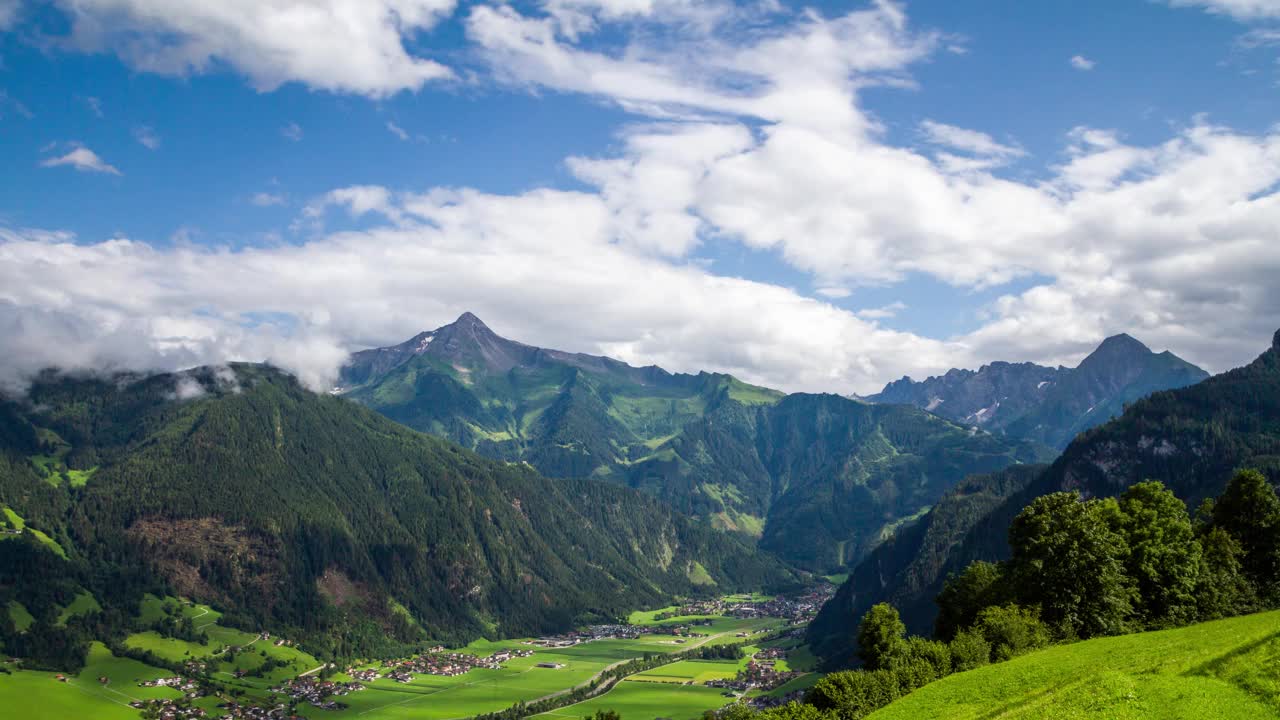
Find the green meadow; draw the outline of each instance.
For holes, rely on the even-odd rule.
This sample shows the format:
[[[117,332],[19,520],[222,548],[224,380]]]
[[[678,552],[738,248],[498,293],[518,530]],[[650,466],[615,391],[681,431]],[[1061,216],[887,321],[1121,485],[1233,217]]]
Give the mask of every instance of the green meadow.
[[[623,680],[603,696],[536,716],[545,720],[553,718],[568,719],[578,719],[600,710],[614,710],[625,720],[650,720],[661,717],[676,720],[693,720],[700,717],[706,711],[721,707],[733,701],[723,691],[703,686],[692,686],[641,682],[632,680]]]
[[[26,720],[66,720],[70,718],[92,718],[96,720],[137,720],[139,712],[127,705],[133,700],[177,697],[179,693],[169,688],[138,688],[138,682],[166,676],[171,673],[125,658],[116,658],[103,644],[95,643],[91,646],[86,666],[80,674],[59,682],[56,673],[25,670],[17,672],[12,665],[1,665],[10,673],[0,673],[0,705],[6,716]],[[99,678],[106,678],[106,683],[99,682]]]
[[[693,628],[694,636],[685,638],[650,634],[627,640],[601,640],[566,648],[542,649],[517,640],[473,642],[460,651],[484,656],[503,648],[534,649],[534,656],[513,659],[501,670],[478,669],[456,677],[416,675],[410,684],[381,679],[366,684],[368,689],[338,698],[349,707],[333,712],[302,705],[297,713],[310,719],[439,720],[468,717],[555,695],[590,682],[607,668],[650,654],[672,654],[707,646],[737,643],[784,625],[779,619],[743,620],[715,617],[710,625]],[[188,618],[208,640],[196,642],[164,637],[154,630],[131,634],[124,643],[129,649],[151,652],[169,662],[200,660],[212,664],[213,677],[229,689],[243,690],[249,698],[270,699],[270,688],[322,665],[312,655],[254,634],[219,625],[220,613],[207,606],[147,595],[137,612],[144,626],[171,616]],[[126,706],[132,700],[177,696],[171,689],[139,688],[138,681],[171,675],[170,671],[112,655],[105,646],[95,642],[84,672],[61,683],[55,674],[25,670],[0,674],[0,708],[13,709],[16,717],[43,720],[47,718],[138,718],[137,711]],[[613,707],[629,718],[692,717],[730,701],[718,691],[699,685],[707,680],[733,676],[746,661],[681,660],[646,672],[620,684],[604,696],[561,711],[577,718],[597,707]],[[63,621],[98,606],[92,595],[83,594],[62,610]],[[4,609],[19,626],[30,622],[26,609],[15,603]],[[253,673],[270,658],[281,664],[258,676],[233,677],[237,669]],[[216,698],[207,698],[198,703],[216,717]],[[554,663],[560,667],[540,669],[539,663]],[[381,663],[368,663],[358,667],[379,668]],[[225,651],[232,646],[240,648],[233,656]],[[351,679],[340,673],[335,680]]]
[[[1049,648],[1007,662],[953,675],[918,690],[869,716],[874,720],[912,720],[938,718],[953,720],[1059,718],[1105,718],[1117,720],[1172,720],[1212,718],[1249,720],[1280,717],[1280,610],[1170,630],[1097,639]]]

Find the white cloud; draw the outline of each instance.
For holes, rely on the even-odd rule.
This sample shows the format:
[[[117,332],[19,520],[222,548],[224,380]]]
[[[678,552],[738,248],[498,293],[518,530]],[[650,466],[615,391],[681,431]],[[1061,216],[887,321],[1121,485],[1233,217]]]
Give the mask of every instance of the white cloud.
[[[865,320],[875,320],[892,318],[907,307],[902,301],[896,301],[887,305],[880,307],[861,310],[856,313],[857,316]]]
[[[827,286],[818,288],[814,291],[821,296],[833,299],[842,299],[850,297],[853,291],[849,288],[841,286]]]
[[[389,121],[385,124],[389,132],[390,132],[402,141],[409,141],[411,136],[402,128],[392,121]]]
[[[0,328],[17,340],[6,369],[30,371],[51,364],[73,367],[176,367],[244,359],[269,361],[292,370],[318,388],[332,378],[347,349],[400,341],[420,330],[448,322],[464,310],[473,310],[507,336],[548,346],[609,354],[635,362],[656,362],[675,370],[719,369],[760,382],[792,388],[864,387],[901,371],[934,368],[952,355],[946,344],[876,328],[850,314],[776,286],[708,274],[700,269],[639,255],[609,241],[609,209],[592,194],[540,190],[520,196],[494,196],[471,191],[438,191],[406,196],[400,209],[415,225],[338,233],[298,245],[233,250],[182,245],[163,249],[123,239],[77,244],[66,236],[38,236],[0,231]],[[44,280],[38,286],[17,281],[38,267]]]
[[[275,193],[259,192],[250,197],[250,202],[254,205],[260,207],[266,207],[282,205],[286,202],[283,195]]]
[[[72,243],[68,237],[11,233],[0,244],[0,324],[42,340],[14,342],[22,368],[53,361],[171,366],[236,359],[273,360],[320,386],[350,349],[395,342],[472,309],[509,337],[563,349],[602,353],[679,370],[717,369],[780,388],[866,393],[903,374],[923,375],[997,359],[1074,363],[1106,335],[1124,331],[1218,371],[1248,359],[1269,341],[1280,313],[1280,128],[1249,135],[1196,119],[1164,141],[1140,146],[1109,130],[1082,126],[1064,138],[1062,159],[1031,180],[997,176],[993,171],[1024,151],[985,132],[930,121],[919,128],[930,148],[896,147],[858,100],[868,83],[909,84],[908,67],[945,43],[939,34],[912,31],[900,6],[887,2],[834,19],[803,12],[765,30],[747,28],[730,11],[702,24],[668,20],[660,5],[582,1],[558,10],[579,14],[573,22],[546,12],[523,15],[512,6],[476,6],[466,29],[504,80],[526,88],[582,93],[627,109],[642,121],[622,131],[616,152],[566,161],[584,191],[536,189],[512,196],[438,187],[410,193],[370,184],[336,189],[307,204],[299,223],[312,232],[305,242],[239,249],[159,248],[124,239]],[[802,273],[821,298],[846,299],[862,284],[889,285],[920,275],[953,285],[957,294],[1031,277],[1039,283],[984,307],[976,331],[936,340],[879,326],[901,306],[843,309],[789,288],[710,273],[693,252],[707,240],[770,252]],[[321,232],[350,218],[359,230]],[[629,35],[633,22],[654,30]],[[39,285],[19,280],[38,271]],[[619,47],[602,39],[631,37]]]
[[[282,136],[293,142],[298,142],[302,140],[304,136],[304,131],[296,122],[292,122],[280,129],[280,131]]]
[[[103,119],[104,115],[102,108],[101,100],[96,97],[88,96],[83,99],[86,105],[95,116]]]
[[[1246,21],[1280,18],[1280,0],[1167,0],[1169,4],[1175,7],[1199,7],[1213,13],[1227,15],[1237,20]]]
[[[1081,55],[1075,55],[1070,58],[1070,63],[1075,70],[1088,71],[1095,69],[1096,62]]]
[[[142,145],[150,150],[155,150],[159,148],[161,144],[161,139],[151,126],[142,125],[134,128],[133,133],[136,140]]]
[[[1022,156],[1026,153],[1019,147],[1001,144],[985,133],[929,120],[925,120],[920,127],[922,134],[929,143],[946,147],[980,157],[995,158],[1009,158]]]
[[[189,0],[55,0],[72,22],[70,45],[86,52],[113,51],[136,70],[179,76],[205,72],[223,63],[244,74],[257,89],[268,92],[287,82],[299,82],[316,89],[378,97],[421,88],[425,83],[451,77],[451,71],[440,63],[411,53],[404,44],[418,32],[430,29],[454,10],[455,0]]]
[[[42,167],[52,167],[67,166],[83,172],[94,172],[118,175],[122,174],[117,168],[107,163],[93,151],[86,147],[79,145],[74,145],[70,150],[63,154],[45,159],[40,163]]]

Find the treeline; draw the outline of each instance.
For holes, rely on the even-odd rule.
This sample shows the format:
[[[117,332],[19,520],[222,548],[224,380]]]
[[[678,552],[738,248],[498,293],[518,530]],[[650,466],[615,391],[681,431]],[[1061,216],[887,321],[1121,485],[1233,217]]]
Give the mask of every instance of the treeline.
[[[863,616],[855,639],[864,669],[831,673],[816,684],[801,702],[757,713],[738,704],[716,714],[722,720],[857,720],[924,685],[951,674],[1002,661],[1053,643],[1177,626],[1280,607],[1280,497],[1262,474],[1246,469],[1235,474],[1222,495],[1202,503],[1193,519],[1184,503],[1157,480],[1133,485],[1117,498],[1084,499],[1077,493],[1060,492],[1038,498],[1021,511],[1009,528],[1010,559],[1000,563],[976,562],[948,580],[937,600],[939,610],[933,639],[909,636],[895,608],[885,602],[874,606]]]

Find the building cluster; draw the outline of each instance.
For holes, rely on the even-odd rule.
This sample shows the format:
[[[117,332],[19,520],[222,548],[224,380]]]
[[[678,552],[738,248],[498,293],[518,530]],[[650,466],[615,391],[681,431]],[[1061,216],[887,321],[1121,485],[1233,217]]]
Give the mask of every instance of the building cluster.
[[[547,648],[558,648],[569,647],[591,641],[609,639],[635,639],[643,634],[652,632],[654,628],[625,624],[604,624],[590,626],[584,629],[557,635],[541,637],[527,642],[532,645]]]
[[[162,720],[180,720],[188,718],[206,718],[207,712],[202,708],[179,704],[173,700],[167,699],[154,699],[152,700],[136,700],[129,703],[131,707],[143,711],[145,717],[153,717]]]
[[[660,621],[677,617],[696,615],[722,615],[730,604],[721,599],[701,600],[688,603],[679,607],[674,610],[661,612],[654,616],[654,621]]]
[[[344,709],[347,705],[328,699],[334,696],[344,696],[354,692],[364,690],[365,686],[359,682],[353,682],[349,683],[318,679],[311,677],[301,677],[290,680],[280,687],[271,688],[272,692],[284,694],[300,702],[306,702],[318,708],[330,710]]]
[[[193,679],[179,676],[174,676],[145,681],[137,683],[141,687],[165,687],[177,690],[188,696],[199,693],[199,682]]]
[[[835,594],[835,587],[829,584],[823,584],[795,597],[777,597],[766,601],[737,603],[728,606],[724,614],[732,617],[745,619],[756,618],[783,618],[797,624],[810,622],[817,614],[822,605]]]
[[[378,670],[374,669],[358,669],[353,666],[346,669],[345,673],[356,681],[368,683],[377,680],[380,676]]]
[[[527,657],[533,654],[533,650],[515,649],[503,649],[483,658],[472,654],[449,652],[440,652],[443,648],[438,647],[429,652],[410,659],[384,662],[382,677],[403,683],[411,682],[415,673],[442,676],[454,676],[464,674],[474,669],[501,669],[503,663],[517,657]],[[366,672],[359,675],[349,673],[354,679],[364,679],[368,677]]]
[[[233,718],[237,720],[306,720],[302,717],[290,713],[286,705],[280,704],[270,707],[266,707],[254,705],[242,705],[231,700],[218,706],[225,713],[224,718]]]
[[[721,688],[742,692],[752,689],[757,689],[766,691],[774,689],[803,674],[798,672],[782,671],[777,668],[775,662],[771,660],[757,661],[753,659],[733,678],[729,679],[710,680],[705,683],[708,687]]]

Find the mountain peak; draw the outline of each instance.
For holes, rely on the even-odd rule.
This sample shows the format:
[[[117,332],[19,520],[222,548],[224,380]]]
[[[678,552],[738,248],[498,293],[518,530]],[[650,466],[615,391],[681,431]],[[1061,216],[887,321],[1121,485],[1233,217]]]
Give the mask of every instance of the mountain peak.
[[[1280,353],[1280,329],[1278,329],[1273,337],[1272,349]]]
[[[451,325],[462,327],[468,327],[478,329],[490,330],[479,317],[468,311],[461,314],[456,321]]]
[[[1137,351],[1150,352],[1149,348],[1144,344],[1126,333],[1121,333],[1107,338],[1100,344],[1095,352],[1102,350],[1105,348],[1114,350],[1119,349],[1131,351]]]
[[[1121,333],[1107,338],[1079,364],[1082,369],[1095,364],[1121,361],[1148,356],[1153,353],[1146,345],[1127,334]]]

